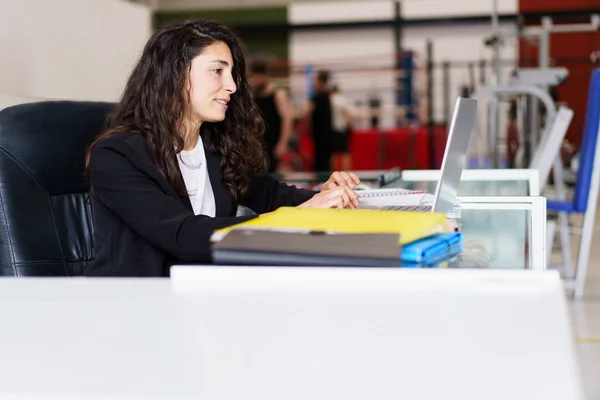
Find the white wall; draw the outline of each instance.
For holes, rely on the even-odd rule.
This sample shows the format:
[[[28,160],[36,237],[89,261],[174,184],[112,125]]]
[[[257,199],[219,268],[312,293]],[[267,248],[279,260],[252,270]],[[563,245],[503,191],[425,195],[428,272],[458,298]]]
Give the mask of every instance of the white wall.
[[[0,0],[0,93],[7,95],[60,99],[113,101],[117,99],[136,60],[151,33],[151,12],[148,7],[120,0]]]
[[[310,3],[292,3],[288,8],[288,21],[292,24],[315,23],[338,22],[361,21],[389,20],[394,17],[395,7],[394,2],[389,0],[373,0],[371,1],[345,1]]]
[[[239,8],[271,6],[285,6],[291,3],[295,4],[308,3],[323,3],[322,0],[266,0],[154,0],[157,4],[157,8],[161,10],[168,11],[196,10],[203,9],[213,9],[218,8],[222,9],[229,8]],[[355,0],[358,4],[361,0]]]
[[[473,15],[490,13],[492,9],[492,0],[401,0],[405,16],[412,18],[425,18],[437,16],[455,16]],[[193,10],[195,9],[264,6],[279,6],[292,3],[294,7],[306,3],[318,4],[346,3],[351,7],[358,3],[377,3],[386,2],[393,5],[393,0],[382,1],[378,0],[369,1],[359,0],[324,1],[320,0],[255,0],[153,0],[159,9],[167,11]],[[518,0],[498,0],[498,8],[500,12],[512,13],[516,12]]]
[[[412,19],[423,18],[448,17],[455,17],[474,16],[491,14],[493,7],[493,0],[416,0],[410,1],[402,1],[402,13],[404,18]],[[496,0],[499,14],[507,13],[517,13],[518,9],[518,0]]]

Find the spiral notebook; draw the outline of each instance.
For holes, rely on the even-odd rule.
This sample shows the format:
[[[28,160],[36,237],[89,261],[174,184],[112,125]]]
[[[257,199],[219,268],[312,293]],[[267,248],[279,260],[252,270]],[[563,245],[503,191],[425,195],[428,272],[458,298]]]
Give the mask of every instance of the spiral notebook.
[[[423,205],[427,204],[431,205],[433,201],[433,196],[425,191],[421,191],[402,189],[372,189],[368,190],[356,191],[360,201],[361,208],[366,208],[374,206],[389,206],[393,204],[401,204],[405,206],[410,206]]]
[[[435,199],[433,195],[425,191],[401,189],[373,189],[371,190],[364,190],[356,192],[359,198],[360,208],[365,209],[382,209],[396,211],[432,212]],[[451,209],[446,213],[455,218],[460,209],[460,201],[456,198]]]

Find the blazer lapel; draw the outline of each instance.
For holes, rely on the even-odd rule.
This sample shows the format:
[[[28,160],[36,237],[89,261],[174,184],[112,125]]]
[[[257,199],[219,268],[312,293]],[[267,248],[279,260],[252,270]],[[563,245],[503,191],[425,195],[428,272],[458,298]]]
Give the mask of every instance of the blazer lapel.
[[[211,185],[215,196],[216,212],[216,217],[227,217],[232,215],[233,201],[232,197],[227,187],[222,183],[221,164],[221,157],[218,155],[209,151],[205,146],[205,152],[207,163],[207,167]]]
[[[192,211],[192,206],[189,197],[182,198],[164,176],[160,174],[153,161],[145,139],[140,135],[135,135],[137,140],[132,140],[127,142],[121,141],[116,141],[112,144],[121,151],[129,156],[130,161],[138,168],[146,173],[150,177],[155,180],[166,193],[174,197],[182,199],[183,203]]]
[[[165,177],[160,174],[152,162],[150,158],[147,159],[150,163],[147,169],[147,171],[151,177],[152,175],[156,181],[163,189],[166,193],[180,199],[183,204],[191,211],[193,212],[193,208],[189,196],[180,196],[175,189],[167,180]]]
[[[221,166],[221,155],[210,152],[205,145],[205,152],[209,177],[215,198],[216,212],[216,217],[227,217],[235,215],[234,208],[233,199],[227,187],[222,183]],[[141,140],[135,142],[134,146],[123,143],[121,147],[128,153],[138,155],[133,157],[137,162],[136,163],[141,170],[145,171],[163,188],[165,192],[181,200],[188,209],[193,212],[193,208],[189,196],[179,196],[175,190],[169,183],[166,178],[161,175],[155,167],[145,140],[140,138]]]

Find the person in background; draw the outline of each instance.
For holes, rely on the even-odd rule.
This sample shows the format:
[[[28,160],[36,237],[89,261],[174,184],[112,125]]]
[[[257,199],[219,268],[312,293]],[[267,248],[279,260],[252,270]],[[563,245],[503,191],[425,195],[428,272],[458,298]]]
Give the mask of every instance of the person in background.
[[[88,276],[169,276],[170,266],[176,263],[211,263],[210,238],[215,230],[251,219],[255,216],[236,217],[237,205],[241,204],[262,215],[283,206],[326,208],[358,207],[358,198],[353,190],[359,181],[355,175],[335,171],[318,192],[304,190],[281,183],[267,173],[267,158],[262,145],[264,124],[252,97],[252,91],[246,76],[246,65],[240,41],[229,28],[215,23],[202,21],[186,21],[162,27],[149,39],[127,82],[122,96],[103,133],[90,145],[86,155],[86,170],[90,188],[89,196],[94,220],[94,260],[83,272]]]
[[[314,86],[315,92],[308,105],[304,113],[306,117],[310,116],[312,136],[315,150],[314,165],[313,164],[314,171],[322,172],[331,170],[330,162],[332,151],[331,147],[332,125],[332,118],[331,103],[329,85],[329,79],[330,75],[328,71],[322,70],[315,75]]]
[[[377,93],[373,93],[368,100],[369,107],[370,111],[370,127],[373,129],[378,129],[380,123],[381,105],[381,101]]]
[[[507,148],[508,168],[517,168],[517,155],[520,145],[519,140],[519,136],[517,120],[517,100],[511,100],[508,114],[507,135]]]
[[[351,135],[352,123],[352,116],[349,104],[346,98],[339,93],[339,88],[334,85],[330,96],[332,112],[332,157],[331,164],[335,170],[337,167],[337,158],[339,158],[342,169],[351,170],[351,155],[349,149],[349,143]]]
[[[252,64],[250,81],[254,90],[254,99],[263,117],[265,125],[264,141],[267,154],[270,162],[269,167],[269,172],[275,172],[280,158],[288,152],[288,146],[293,130],[293,109],[287,93],[284,89],[278,87],[271,81],[267,71],[267,66],[265,62],[261,61],[256,61]]]

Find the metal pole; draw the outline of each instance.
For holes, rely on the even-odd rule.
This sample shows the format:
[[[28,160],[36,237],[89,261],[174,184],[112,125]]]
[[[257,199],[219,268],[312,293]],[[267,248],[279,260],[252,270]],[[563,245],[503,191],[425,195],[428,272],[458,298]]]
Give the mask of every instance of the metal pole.
[[[433,45],[431,40],[428,40],[426,45],[427,59],[427,99],[428,109],[427,113],[428,117],[428,139],[429,161],[429,169],[436,169],[435,160],[435,142],[434,121],[433,98]]]
[[[395,54],[396,82],[395,101],[396,107],[404,105],[404,98],[403,94],[406,89],[402,72],[403,72],[402,36],[401,25],[401,5],[400,1],[395,1],[395,9],[393,30],[394,34]],[[400,125],[399,117],[396,113],[396,124]]]
[[[493,46],[493,66],[492,85],[500,85],[500,80],[499,78],[500,74],[500,47],[501,43],[500,36],[499,18],[498,11],[498,0],[493,0],[492,25],[492,29],[493,35],[496,39]]]
[[[447,61],[445,61],[442,66],[443,70],[443,84],[444,120],[445,125],[449,128],[450,116],[450,95],[451,97],[450,90],[450,63]]]
[[[539,52],[538,56],[539,60],[539,68],[544,69],[549,67],[549,31],[551,28],[552,20],[548,17],[542,17],[542,28],[539,37]]]
[[[494,94],[491,99],[490,104],[489,137],[490,141],[489,145],[491,158],[491,164],[492,168],[498,168],[499,166],[498,140],[499,136],[499,103],[497,95]],[[495,39],[493,45],[493,55],[492,66],[491,85],[495,87],[500,84],[500,43],[501,45],[499,27],[498,4],[498,0],[493,0],[493,7],[491,19],[492,25],[492,32]]]
[[[469,96],[470,96],[474,93],[476,85],[475,72],[475,67],[473,63],[469,63],[468,65],[469,75],[469,86],[468,84],[469,90]]]
[[[484,86],[486,83],[486,61],[482,59],[479,63],[479,82],[481,86]]]
[[[538,38],[538,67],[541,69],[545,69],[549,67],[549,52],[550,54],[549,44],[550,38],[549,38],[552,22],[549,17],[542,17],[541,29]],[[539,128],[540,124],[539,106],[537,101],[533,99],[533,104],[531,125],[530,138],[532,151],[537,151],[537,146],[540,139],[540,132]],[[548,90],[548,88],[543,86],[544,90]]]

